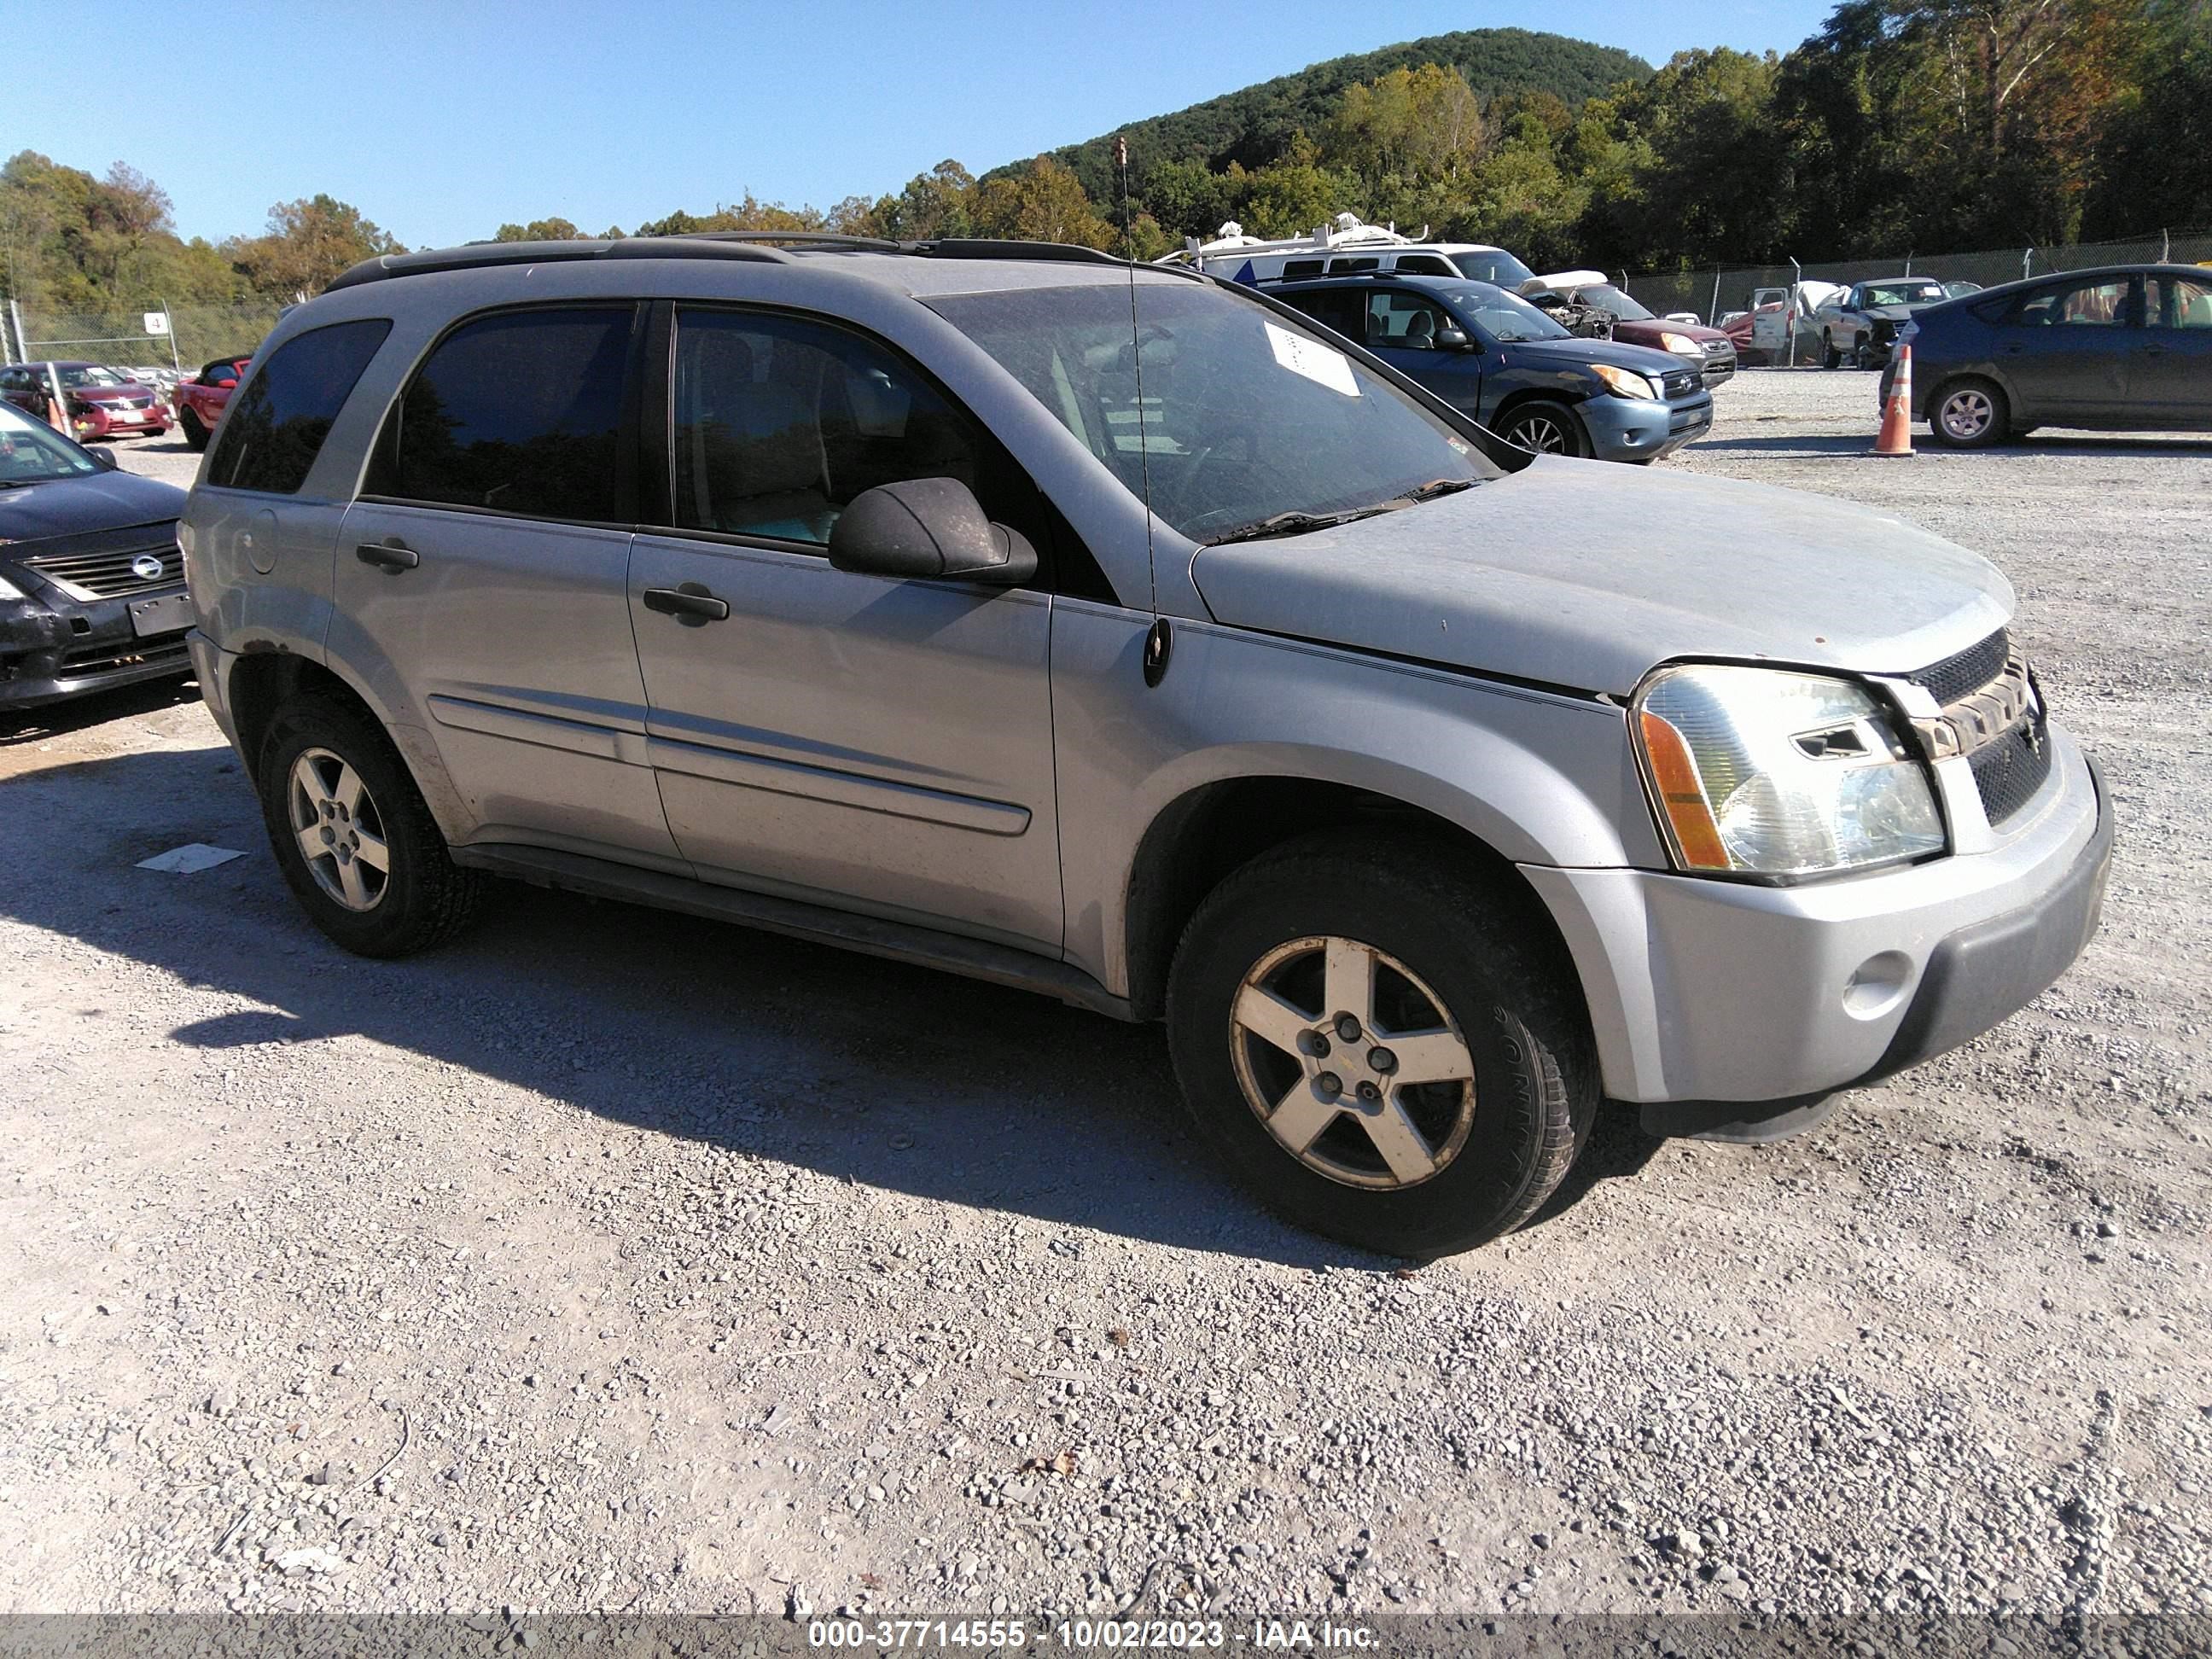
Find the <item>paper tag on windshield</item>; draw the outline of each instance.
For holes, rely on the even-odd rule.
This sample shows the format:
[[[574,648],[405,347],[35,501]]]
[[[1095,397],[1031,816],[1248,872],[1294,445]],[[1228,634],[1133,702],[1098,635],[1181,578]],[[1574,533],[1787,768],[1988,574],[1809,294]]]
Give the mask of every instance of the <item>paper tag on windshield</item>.
[[[1357,397],[1360,395],[1349,361],[1340,353],[1263,320],[1275,360],[1289,370],[1346,396]]]

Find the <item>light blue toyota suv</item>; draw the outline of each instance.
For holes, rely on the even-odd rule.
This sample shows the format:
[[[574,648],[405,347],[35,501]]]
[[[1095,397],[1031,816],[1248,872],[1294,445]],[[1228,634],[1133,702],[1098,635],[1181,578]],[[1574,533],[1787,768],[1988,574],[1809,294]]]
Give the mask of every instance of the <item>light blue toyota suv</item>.
[[[1662,1131],[1759,1137],[1815,1121],[1826,1096],[1978,1035],[2051,984],[2095,927],[2112,833],[2104,793],[2011,641],[2012,591],[1983,559],[1891,518],[1822,498],[1513,452],[1371,355],[1252,290],[1048,246],[697,238],[494,246],[374,260],[283,319],[237,392],[182,520],[200,683],[258,791],[278,868],[315,924],[349,951],[392,957],[447,939],[501,876],[704,915],[1025,988],[1129,1020],[1164,1019],[1182,1091],[1201,1131],[1267,1204],[1340,1239],[1414,1256],[1464,1249],[1525,1221],[1564,1176],[1608,1096]]]

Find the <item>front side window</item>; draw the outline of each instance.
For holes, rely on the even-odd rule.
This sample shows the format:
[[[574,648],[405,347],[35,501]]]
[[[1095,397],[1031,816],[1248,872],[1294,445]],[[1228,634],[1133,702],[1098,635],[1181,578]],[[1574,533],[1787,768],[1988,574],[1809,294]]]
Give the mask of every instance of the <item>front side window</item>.
[[[635,307],[626,304],[540,309],[489,315],[465,324],[447,336],[424,361],[389,415],[370,471],[367,494],[407,501],[463,507],[510,515],[605,523],[629,519],[620,483],[622,404]]]
[[[1366,343],[1370,348],[1411,350],[1436,350],[1437,337],[1443,329],[1455,326],[1449,316],[1431,302],[1408,293],[1389,290],[1371,292],[1367,298]]]
[[[1133,294],[1118,283],[940,296],[927,302],[1004,368],[1133,494],[1182,535],[1203,542],[1250,531],[1282,514],[1326,515],[1402,503],[1411,492],[1497,477],[1497,470],[1445,420],[1302,325],[1228,289],[1154,279]]]
[[[2212,330],[2212,276],[2203,280],[2165,276],[2151,278],[2147,311],[2148,324],[2153,327]]]
[[[388,319],[367,319],[318,328],[295,336],[277,349],[250,386],[227,407],[208,472],[208,483],[218,487],[281,494],[295,493],[302,486],[336,416],[392,325]]]
[[[2050,286],[2026,295],[2011,321],[2021,326],[2122,326],[2127,323],[2131,281],[2124,277],[2100,282]]]
[[[800,317],[680,307],[677,314],[672,465],[676,524],[681,527],[826,544],[837,516],[859,494],[884,484],[924,477],[954,477],[969,486],[991,520],[1012,524],[1035,539],[1033,492],[998,447],[915,367],[872,339]]]
[[[1448,262],[1439,256],[1429,254],[1408,254],[1397,257],[1394,269],[1401,273],[1455,276],[1461,274],[1451,267]]]

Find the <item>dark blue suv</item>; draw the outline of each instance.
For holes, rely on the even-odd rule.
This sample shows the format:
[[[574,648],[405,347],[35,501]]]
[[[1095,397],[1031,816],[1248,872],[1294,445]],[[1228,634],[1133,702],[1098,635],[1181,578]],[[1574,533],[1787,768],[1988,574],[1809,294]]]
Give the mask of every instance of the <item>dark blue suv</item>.
[[[1697,369],[1669,352],[1577,337],[1526,301],[1495,285],[1466,279],[1391,275],[1267,284],[1266,292],[1372,352],[1509,442],[1536,453],[1648,463],[1686,445],[1710,428],[1713,402]]]

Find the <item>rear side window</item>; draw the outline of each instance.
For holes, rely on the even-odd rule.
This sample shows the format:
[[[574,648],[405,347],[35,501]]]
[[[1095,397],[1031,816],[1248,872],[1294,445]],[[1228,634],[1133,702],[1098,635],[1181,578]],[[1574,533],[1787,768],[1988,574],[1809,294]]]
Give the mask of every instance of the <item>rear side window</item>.
[[[335,418],[392,326],[389,319],[363,319],[308,331],[289,340],[270,358],[242,394],[234,396],[224,414],[207,477],[213,486],[274,494],[295,494],[304,483]]]
[[[365,493],[407,501],[464,507],[511,515],[606,522],[629,519],[618,479],[625,374],[635,307],[627,305],[537,310],[483,317],[453,331],[428,356],[387,417]]]

